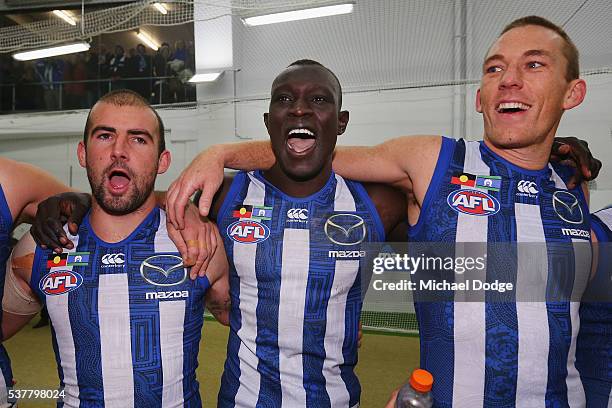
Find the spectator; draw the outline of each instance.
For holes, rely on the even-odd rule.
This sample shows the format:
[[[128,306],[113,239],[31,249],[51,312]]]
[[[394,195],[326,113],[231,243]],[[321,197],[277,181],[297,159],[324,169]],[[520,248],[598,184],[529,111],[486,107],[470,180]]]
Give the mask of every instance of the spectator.
[[[85,57],[86,79],[91,80],[95,80],[100,78],[98,70],[99,66],[99,56],[97,52],[94,48],[91,48]],[[88,108],[92,106],[95,101],[101,96],[98,92],[99,92],[99,88],[100,82],[86,82],[86,107]]]
[[[142,44],[138,44],[136,50],[136,77],[143,78],[142,80],[136,82],[137,85],[135,90],[148,101],[151,97],[151,78],[153,75],[153,70],[151,57],[147,55],[145,46]]]
[[[80,53],[69,56],[67,66],[65,71],[64,80],[71,82],[66,83],[64,87],[66,99],[66,109],[81,109],[86,107],[86,84],[83,82],[74,82],[77,81],[83,81],[87,78],[86,68],[84,60],[85,59],[84,54]]]
[[[61,82],[63,78],[63,73],[64,63],[62,59],[49,58],[36,61],[35,68],[37,78],[42,84],[44,101],[46,110],[56,110],[60,109],[60,103],[59,99],[60,95]]]
[[[43,107],[38,104],[41,100],[41,88],[37,84],[38,81],[36,75],[33,64],[28,64],[24,65],[23,72],[16,85],[15,100],[15,104],[16,110],[35,110]]]
[[[120,79],[126,77],[126,60],[125,51],[123,47],[119,45],[115,45],[115,54],[110,61],[109,66],[110,76],[113,81],[113,89],[121,89],[125,88],[125,83]]]
[[[154,77],[163,77],[155,81],[153,90],[154,92],[153,103],[170,103],[168,84],[167,79],[162,78],[170,76],[170,71],[168,64],[171,53],[170,48],[168,43],[162,43],[155,56],[153,65],[154,67]]]

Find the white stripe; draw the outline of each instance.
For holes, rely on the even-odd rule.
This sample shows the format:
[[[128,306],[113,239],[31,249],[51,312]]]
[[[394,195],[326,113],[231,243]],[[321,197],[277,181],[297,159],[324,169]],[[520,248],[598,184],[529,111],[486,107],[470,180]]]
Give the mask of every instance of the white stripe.
[[[350,396],[347,388],[341,376],[340,365],[344,363],[343,346],[345,335],[345,325],[346,303],[348,292],[354,283],[359,269],[359,260],[336,260],[334,276],[330,297],[327,308],[325,337],[324,344],[326,355],[323,365],[323,374],[326,381],[326,388],[332,407],[347,407],[350,401]]]
[[[454,369],[453,392],[453,405],[460,407],[466,406],[475,407],[483,406],[485,376],[486,343],[486,322],[484,298],[478,295],[469,297],[471,301],[467,301],[465,292],[455,291],[454,314]],[[455,257],[465,256],[482,257],[486,254],[486,243],[488,239],[488,216],[473,216],[459,212],[457,222]],[[490,175],[490,169],[481,158],[479,142],[466,142],[466,149],[463,172],[479,175]],[[480,276],[475,275],[476,271],[470,271],[469,278],[462,274],[455,274],[455,280],[459,283],[467,278],[486,280],[486,267]],[[465,246],[461,243],[471,243]],[[480,245],[473,243],[485,243]],[[468,187],[477,190],[481,189]]]
[[[185,301],[159,301],[160,351],[162,360],[163,380],[162,407],[179,407],[183,406],[184,399],[183,386],[183,363],[184,359],[183,342],[183,335],[185,311]]]
[[[612,389],[610,392],[608,404],[607,408],[612,408]]]
[[[562,179],[556,172],[551,164],[549,162],[549,167],[551,171],[551,175],[550,179],[555,182],[555,187],[558,189],[563,189],[563,190],[567,189],[565,182]]]
[[[133,367],[131,344],[129,297],[127,274],[122,273],[118,274],[99,274],[98,305],[98,313],[100,332],[102,376],[104,391],[104,407],[115,407],[128,408],[134,406],[134,390]]]
[[[239,307],[241,315],[241,327],[237,332],[240,342],[238,353],[240,372],[239,387],[235,397],[235,406],[240,407],[246,407],[254,405],[254,401],[258,400],[261,379],[260,374],[257,370],[259,360],[256,354],[257,318],[256,312],[258,301],[258,293],[256,271],[255,266],[257,245],[234,242],[233,252],[235,269],[240,281],[240,302]],[[248,173],[250,182],[243,205],[264,205],[265,186],[250,173]]]
[[[324,341],[324,347],[326,355],[323,365],[323,375],[326,381],[326,389],[332,407],[346,407],[350,401],[350,394],[341,376],[340,365],[344,363],[343,347],[345,331],[346,298],[350,289],[354,283],[358,273],[359,261],[355,260],[344,261],[336,260],[335,269],[326,315],[326,329]],[[356,202],[344,179],[336,174],[336,187],[334,205],[334,212],[356,212]]]
[[[612,230],[612,208],[602,210],[598,211],[593,215],[596,215],[608,228]]]
[[[64,407],[68,408],[73,407],[77,407],[80,405],[79,392],[80,394],[77,376],[75,348],[69,313],[68,304],[69,293],[59,295],[46,295],[46,305],[55,333],[59,356],[63,374],[64,390],[65,394],[64,401]],[[67,226],[63,228],[74,244],[73,249],[65,252],[71,253],[75,252],[78,245],[79,236],[71,236]],[[54,267],[50,268],[50,272],[58,270],[72,270],[73,266],[65,266],[63,267]]]
[[[8,392],[6,382],[3,374],[1,372],[0,374],[0,407],[11,407],[8,403]],[[6,262],[10,262],[10,259],[9,261]],[[8,266],[7,269],[8,271]]]
[[[183,383],[184,344],[183,337],[185,309],[185,301],[159,301],[159,310],[160,344],[161,352],[163,377],[162,400],[162,407],[169,407],[182,406],[184,402]],[[177,248],[167,234],[166,213],[160,209],[160,218],[159,225],[154,238],[154,253],[177,252]]]
[[[282,406],[289,407],[306,406],[306,394],[303,384],[303,334],[306,291],[308,280],[310,249],[309,229],[295,229],[285,228],[283,240],[279,307],[278,328],[279,367],[282,397]]]
[[[568,392],[568,402],[571,407],[584,407],[586,404],[586,396],[580,376],[575,366],[576,354],[576,345],[580,324],[579,310],[580,306],[580,301],[570,301],[570,310],[572,333],[571,341],[567,359],[567,376],[566,381]],[[574,283],[571,296],[572,300],[580,299],[586,288],[588,281],[590,272],[591,258],[592,254],[590,244],[583,240],[572,240],[573,244],[575,263],[574,271],[575,275]]]
[[[336,174],[335,176],[337,184],[336,185],[334,204],[334,211],[338,212],[345,211],[352,212],[356,211],[356,206],[354,198],[344,179],[340,176]]]
[[[521,301],[517,299],[516,306],[518,329],[518,365],[516,399],[517,404],[528,407],[545,407],[548,374],[549,338],[549,327],[546,300],[546,285],[548,273],[548,258],[542,254],[546,242],[541,218],[539,206],[520,203],[515,203],[515,211],[517,235],[517,267],[516,290],[517,296],[529,293],[529,301]],[[525,243],[536,242],[541,244],[530,246]]]

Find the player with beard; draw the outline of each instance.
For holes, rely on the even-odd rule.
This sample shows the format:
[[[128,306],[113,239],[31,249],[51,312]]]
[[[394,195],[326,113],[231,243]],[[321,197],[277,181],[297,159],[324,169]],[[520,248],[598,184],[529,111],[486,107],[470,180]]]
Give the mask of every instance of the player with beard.
[[[86,169],[93,195],[91,209],[75,235],[68,234],[75,247],[59,254],[35,246],[29,233],[20,240],[11,257],[7,274],[7,297],[4,303],[3,335],[8,338],[27,322],[42,304],[47,305],[53,328],[53,342],[61,384],[64,388],[63,407],[91,407],[103,405],[109,407],[200,407],[201,403],[195,372],[202,326],[205,295],[214,303],[227,302],[227,266],[224,251],[218,251],[208,270],[207,276],[191,280],[175,246],[168,236],[164,211],[157,207],[153,191],[156,175],[165,172],[170,164],[170,154],[165,148],[162,120],[143,98],[131,91],[121,90],[104,95],[91,109],[86,126],[85,137],[78,147],[78,162]]]
[[[482,280],[511,282],[515,290],[506,301],[492,301],[488,294],[475,301],[463,301],[461,294],[450,293],[450,300],[416,303],[420,332],[421,366],[431,372],[435,379],[432,390],[436,406],[444,407],[553,406],[583,406],[585,400],[584,391],[574,363],[579,321],[579,300],[589,276],[590,256],[580,249],[589,246],[590,225],[585,191],[570,185],[570,170],[549,162],[556,132],[564,112],[579,105],[586,95],[586,82],[579,78],[578,50],[563,29],[540,17],[530,16],[515,21],[506,27],[490,48],[483,64],[481,84],[476,96],[476,108],[484,118],[484,141],[455,140],[438,136],[403,137],[371,147],[340,148],[335,152],[334,169],[345,177],[362,181],[383,182],[402,188],[408,198],[409,240],[420,242],[440,242],[448,249],[460,251],[464,243],[506,243],[506,250],[489,252]],[[201,212],[206,214],[213,193],[220,184],[223,166],[244,170],[269,168],[275,161],[275,148],[263,141],[212,147],[198,156],[169,190],[168,213],[173,223],[181,227],[182,207],[194,190],[202,189]],[[550,288],[562,288],[566,299],[547,301]],[[543,292],[531,302],[521,301],[520,297],[537,289]],[[533,287],[529,282],[542,276],[542,286]],[[450,272],[449,280],[463,279]],[[576,262],[563,262],[562,257],[568,257]],[[486,251],[490,245],[481,245],[481,251]]]

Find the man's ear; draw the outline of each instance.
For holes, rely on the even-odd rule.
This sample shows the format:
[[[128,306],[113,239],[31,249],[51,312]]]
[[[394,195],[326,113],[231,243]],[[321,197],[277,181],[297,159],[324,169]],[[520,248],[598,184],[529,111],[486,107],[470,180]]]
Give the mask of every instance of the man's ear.
[[[158,160],[158,169],[157,174],[162,174],[166,172],[170,165],[171,161],[171,155],[169,151],[168,150],[164,150],[161,154]]]
[[[268,131],[269,131],[269,126],[268,128],[269,122],[269,115],[267,112],[263,114],[264,123]]]
[[[578,78],[570,82],[567,93],[566,93],[563,105],[563,110],[568,110],[573,108],[579,105],[584,99],[586,95],[586,82],[582,79]]]
[[[480,113],[482,113],[482,107],[480,99],[480,89],[478,89],[477,92],[475,102],[476,111]]]
[[[79,162],[81,166],[81,167],[86,168],[86,148],[83,141],[80,141],[77,148],[77,154]]]
[[[337,133],[338,135],[342,135],[345,131],[349,121],[349,112],[347,111],[341,111],[339,112],[338,121],[338,129]]]

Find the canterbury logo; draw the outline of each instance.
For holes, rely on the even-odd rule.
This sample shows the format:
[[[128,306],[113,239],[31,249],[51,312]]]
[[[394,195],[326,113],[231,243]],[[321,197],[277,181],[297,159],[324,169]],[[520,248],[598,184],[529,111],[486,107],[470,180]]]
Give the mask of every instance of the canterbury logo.
[[[520,180],[517,185],[517,188],[519,192],[536,195],[535,194],[539,193],[539,192],[536,187],[536,183],[532,181]]]
[[[114,254],[107,254],[103,256],[101,260],[104,265],[122,265],[125,263],[124,258],[124,254],[122,253],[118,253]]]
[[[287,217],[292,220],[301,220],[303,221],[308,219],[308,210],[306,209],[297,209],[293,208],[287,211]]]

